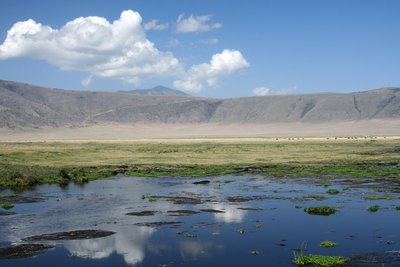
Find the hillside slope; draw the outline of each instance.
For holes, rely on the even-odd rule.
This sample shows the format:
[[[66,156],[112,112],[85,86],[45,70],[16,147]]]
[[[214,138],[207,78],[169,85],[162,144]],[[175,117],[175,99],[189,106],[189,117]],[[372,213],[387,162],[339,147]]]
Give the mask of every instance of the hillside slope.
[[[400,119],[400,88],[387,88],[347,94],[319,94],[252,97],[229,99],[216,99],[187,96],[153,95],[139,95],[121,92],[98,92],[74,91],[44,88],[10,81],[0,81],[0,128],[29,128],[75,126],[89,125],[103,123],[197,123],[242,124],[246,123],[261,124],[288,122],[322,122],[351,121],[377,119]]]

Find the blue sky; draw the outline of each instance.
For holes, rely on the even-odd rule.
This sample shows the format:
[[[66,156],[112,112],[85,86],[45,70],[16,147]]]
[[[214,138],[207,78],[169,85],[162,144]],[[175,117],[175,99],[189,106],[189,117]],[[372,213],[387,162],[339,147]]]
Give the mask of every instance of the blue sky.
[[[183,0],[144,0],[92,1],[2,0],[0,12],[0,79],[20,81],[50,87],[85,90],[104,90],[111,91],[149,88],[159,84],[184,90],[194,95],[214,97],[236,97],[240,96],[290,93],[343,92],[359,91],[388,86],[400,86],[400,0],[343,0],[327,1],[311,0],[303,1],[295,0],[255,1],[203,0],[199,1]],[[85,19],[66,28],[66,23],[90,16],[103,17],[107,23]],[[126,23],[126,32],[115,36],[115,22]],[[34,20],[15,29],[13,37],[6,34],[16,22]],[[80,44],[82,35],[77,34],[95,29],[94,36]],[[135,12],[127,13],[124,20],[120,14],[127,9]],[[142,18],[141,24],[133,24],[132,19]],[[96,27],[97,23],[103,24],[102,28]],[[46,27],[51,27],[51,34]]]

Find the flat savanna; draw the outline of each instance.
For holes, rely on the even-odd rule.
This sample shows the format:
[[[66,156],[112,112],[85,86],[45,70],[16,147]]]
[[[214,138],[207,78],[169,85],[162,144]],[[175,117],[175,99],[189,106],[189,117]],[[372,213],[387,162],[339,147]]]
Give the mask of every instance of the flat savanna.
[[[242,173],[246,172],[276,176],[314,177],[383,178],[400,178],[400,138],[369,138],[353,139],[322,139],[298,140],[293,138],[277,139],[248,138],[244,139],[176,139],[106,142],[0,142],[0,188],[21,188],[46,183],[66,184],[72,181],[80,183],[101,178],[111,177],[119,173],[135,176],[203,176]]]
[[[3,164],[32,166],[32,165],[60,167],[65,166],[93,166],[131,164],[143,164],[194,165],[252,164],[313,163],[351,162],[368,161],[400,161],[400,139],[380,140],[368,139],[354,140],[300,140],[250,139],[197,139],[132,141],[116,142],[0,142],[0,160]]]

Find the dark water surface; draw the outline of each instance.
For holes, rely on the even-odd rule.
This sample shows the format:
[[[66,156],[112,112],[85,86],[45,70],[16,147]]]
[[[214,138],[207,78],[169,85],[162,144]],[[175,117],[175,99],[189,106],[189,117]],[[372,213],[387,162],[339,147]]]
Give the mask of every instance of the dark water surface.
[[[33,257],[0,260],[0,266],[115,266],[293,266],[294,250],[302,248],[305,254],[340,255],[348,257],[368,253],[400,253],[400,212],[395,207],[400,205],[400,183],[387,180],[354,180],[358,182],[341,179],[332,180],[310,179],[278,179],[262,176],[244,175],[240,176],[206,177],[211,183],[194,185],[193,182],[204,179],[174,178],[163,178],[151,179],[121,176],[111,180],[98,180],[82,186],[71,184],[66,188],[50,185],[38,186],[35,190],[23,192],[20,196],[42,198],[42,202],[14,204],[15,215],[0,216],[0,248],[25,243],[22,239],[30,236],[56,232],[88,229],[113,230],[115,234],[107,237],[81,240],[45,241],[39,243],[55,245],[52,249]],[[334,215],[328,216],[311,215],[304,212],[304,208],[317,205],[335,206],[338,210]],[[368,195],[388,195],[397,198],[393,200],[365,200]],[[323,248],[318,244],[325,240],[331,240],[339,244],[334,248]],[[154,211],[154,215],[144,213],[145,216],[125,215],[129,212]],[[378,204],[381,208],[376,212],[368,212],[367,207]],[[337,189],[341,192],[336,195],[326,194],[327,189]],[[325,200],[313,200],[312,195],[323,195]],[[370,261],[364,265],[353,266],[382,266]],[[399,266],[395,259],[384,266]]]

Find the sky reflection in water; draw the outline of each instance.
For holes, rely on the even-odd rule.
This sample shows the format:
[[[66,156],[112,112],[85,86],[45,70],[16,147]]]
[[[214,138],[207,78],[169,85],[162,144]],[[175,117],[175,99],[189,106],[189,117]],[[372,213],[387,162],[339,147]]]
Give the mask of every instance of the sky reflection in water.
[[[186,265],[219,266],[224,265],[237,266],[250,265],[292,266],[293,250],[307,244],[307,253],[346,256],[369,252],[381,252],[399,249],[400,239],[398,228],[400,213],[394,207],[400,204],[398,200],[367,201],[362,197],[372,194],[387,194],[399,197],[398,184],[380,183],[381,187],[376,193],[376,183],[352,184],[345,180],[334,180],[329,187],[339,189],[339,195],[329,195],[319,179],[276,179],[260,176],[244,175],[207,178],[212,182],[207,185],[192,185],[193,179],[183,178],[166,178],[154,179],[119,177],[113,180],[95,181],[83,186],[71,184],[63,189],[56,186],[44,185],[22,195],[44,197],[44,202],[28,204],[17,204],[14,209],[17,215],[0,217],[0,244],[4,246],[20,243],[22,238],[45,233],[83,229],[98,229],[116,231],[114,235],[104,238],[50,242],[58,247],[36,257],[14,260],[0,260],[0,266],[49,266],[56,263],[58,267],[69,266],[139,266]],[[330,216],[313,216],[304,212],[302,208],[315,205],[339,206],[337,214]],[[174,204],[173,199],[167,198],[152,199],[151,196],[183,196],[201,200],[202,204]],[[183,216],[171,216],[167,211],[180,210],[198,210],[209,209],[224,211],[220,213],[205,212]],[[164,225],[159,227],[137,226],[139,222],[182,222],[175,225]],[[126,215],[130,211],[154,210],[156,215],[139,217]],[[340,243],[338,247],[331,249],[320,248],[317,244],[327,239]],[[228,196],[256,197],[256,200],[241,202],[228,202]],[[379,204],[382,208],[376,213],[367,212],[367,206]],[[313,195],[323,195],[327,199],[320,201],[309,198]],[[261,255],[253,256],[251,251],[259,251]]]

